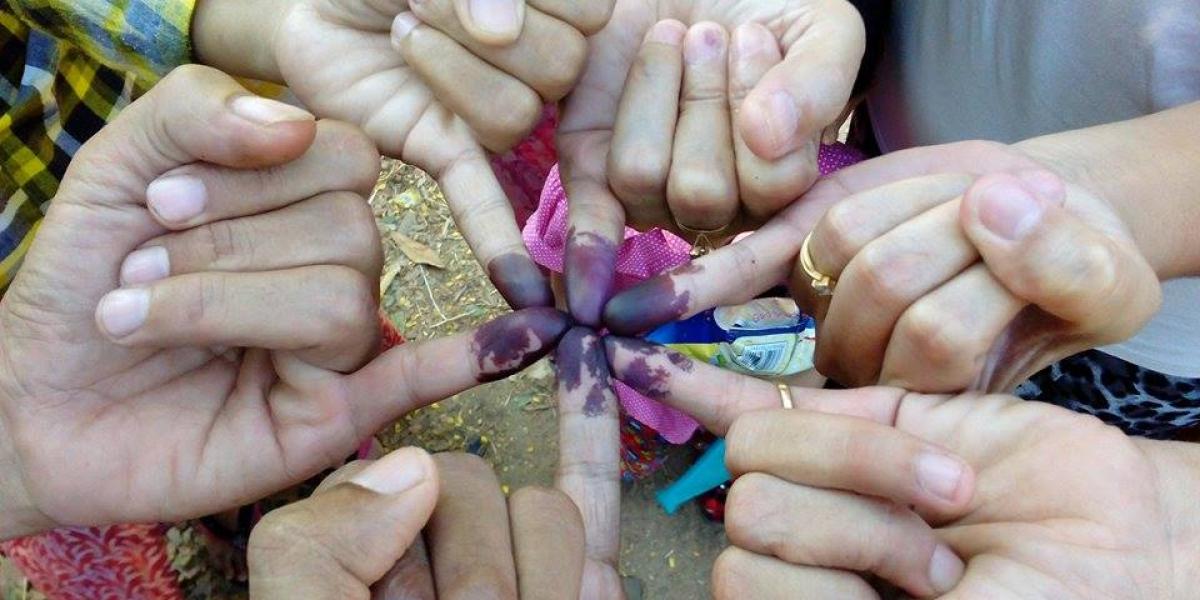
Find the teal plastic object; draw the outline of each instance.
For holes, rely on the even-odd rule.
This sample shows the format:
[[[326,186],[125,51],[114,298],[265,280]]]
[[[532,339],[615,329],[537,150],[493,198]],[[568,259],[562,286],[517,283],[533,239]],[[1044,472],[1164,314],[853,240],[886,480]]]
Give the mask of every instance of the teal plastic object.
[[[683,476],[656,494],[656,500],[667,514],[674,514],[684,504],[732,479],[732,476],[725,466],[725,443],[723,439],[718,439],[710,446]]]

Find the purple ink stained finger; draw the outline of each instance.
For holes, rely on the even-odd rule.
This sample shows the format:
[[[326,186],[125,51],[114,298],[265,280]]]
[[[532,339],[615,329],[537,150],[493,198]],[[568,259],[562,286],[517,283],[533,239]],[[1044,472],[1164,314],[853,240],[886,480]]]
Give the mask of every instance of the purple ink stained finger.
[[[483,383],[505,378],[521,370],[549,353],[571,326],[571,320],[566,314],[551,308],[528,308],[499,318],[480,327],[473,337],[472,352],[476,358],[479,370],[478,380]]]
[[[490,262],[487,267],[488,276],[504,299],[515,309],[538,307],[554,307],[554,297],[547,278],[529,256],[515,252],[500,256]]]
[[[594,233],[586,232],[576,232],[573,227],[569,232],[568,242],[565,252],[565,272],[567,303],[572,316],[581,324],[593,327],[599,326],[603,308],[611,295],[615,277],[617,250],[612,242]]]
[[[703,272],[703,268],[693,262],[669,273],[652,278],[622,292],[611,299],[604,308],[604,324],[614,334],[626,336],[638,335],[680,318],[686,314],[690,306],[690,293],[685,290],[679,291],[674,276]]]
[[[607,336],[604,340],[607,359],[613,376],[649,398],[664,399],[669,392],[672,373],[665,365],[650,365],[650,358],[663,357],[676,369],[689,374],[694,366],[693,361],[675,350],[636,339]],[[632,354],[633,358],[623,365],[615,359],[619,352]]]
[[[586,384],[587,388],[583,409],[584,416],[593,417],[604,415],[609,410],[608,399],[613,396],[608,364],[604,347],[599,336],[590,328],[577,326],[568,331],[559,342],[555,361],[558,374],[558,384],[566,394],[573,394]]]

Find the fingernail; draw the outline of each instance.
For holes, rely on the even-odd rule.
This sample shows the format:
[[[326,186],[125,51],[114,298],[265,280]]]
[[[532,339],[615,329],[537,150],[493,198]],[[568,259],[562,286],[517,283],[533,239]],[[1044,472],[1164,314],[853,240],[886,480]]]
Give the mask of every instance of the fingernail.
[[[126,286],[147,284],[164,279],[170,275],[169,256],[167,250],[159,245],[135,251],[128,255],[121,266],[120,275],[121,285]]]
[[[203,213],[207,200],[207,193],[205,185],[199,178],[185,175],[171,175],[153,181],[147,188],[147,205],[161,221],[171,224],[186,223]]]
[[[268,126],[286,122],[295,122],[312,121],[316,118],[310,113],[297,107],[278,101],[251,95],[242,95],[234,99],[231,103],[232,111],[243,118],[258,124]]]
[[[101,299],[98,309],[99,320],[102,327],[107,334],[114,338],[123,338],[137,331],[146,321],[148,314],[150,298],[149,291],[142,289],[124,289],[111,292]]]
[[[1006,181],[998,181],[980,190],[978,214],[983,225],[994,234],[1006,240],[1015,241],[1022,239],[1039,223],[1044,212],[1042,204],[1018,184]]]
[[[929,567],[929,578],[938,593],[946,593],[953,589],[961,579],[965,570],[965,566],[961,559],[947,546],[939,543],[932,554]]]
[[[684,60],[690,64],[703,64],[713,62],[724,57],[726,50],[726,42],[723,30],[715,24],[703,24],[693,27],[686,37],[684,43]]]
[[[394,49],[400,52],[402,42],[420,23],[416,16],[410,12],[405,12],[400,14],[394,19],[391,32],[391,42]]]
[[[473,22],[481,29],[490,33],[497,33],[506,34],[518,30],[520,26],[516,3],[512,0],[470,0],[470,12]]]
[[[682,45],[688,29],[682,23],[673,20],[659,21],[649,30],[645,41],[649,43],[659,43],[677,47]]]
[[[957,493],[965,469],[961,462],[951,457],[939,453],[927,452],[918,457],[916,464],[916,475],[920,486],[928,492],[948,502],[955,502]]]
[[[430,478],[429,461],[424,452],[416,449],[406,448],[391,453],[378,460],[351,478],[349,482],[383,495],[398,495],[414,488]]]

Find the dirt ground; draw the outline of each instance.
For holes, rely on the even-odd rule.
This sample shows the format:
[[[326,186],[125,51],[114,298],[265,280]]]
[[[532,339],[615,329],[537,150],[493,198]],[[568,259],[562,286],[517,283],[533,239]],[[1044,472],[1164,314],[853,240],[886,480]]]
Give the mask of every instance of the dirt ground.
[[[429,339],[466,330],[508,310],[459,235],[437,186],[420,170],[387,160],[373,200],[387,256],[381,296],[383,308],[409,340]],[[475,451],[493,464],[507,492],[530,484],[552,485],[557,456],[556,416],[552,398],[553,371],[545,360],[509,380],[490,384],[416,412],[379,435],[386,449],[415,444],[431,451]],[[655,476],[624,488],[622,510],[622,550],[620,567],[632,600],[695,599],[708,597],[710,565],[724,545],[723,528],[704,519],[693,502],[669,517],[654,502],[653,493],[684,471],[695,456],[681,447]],[[188,523],[170,529],[169,544],[173,564],[181,574],[189,600],[246,598],[245,587],[229,579],[219,560],[209,555],[199,532]],[[13,567],[0,558],[0,599],[42,600]]]
[[[434,184],[416,169],[390,162],[385,168],[385,178],[373,201],[384,234],[387,257],[385,284],[396,273],[384,297],[383,307],[410,339],[426,339],[465,330],[507,310],[455,229],[449,213]],[[502,483],[511,491],[530,484],[551,485],[557,457],[556,418],[552,395],[553,371],[545,361],[509,380],[482,387],[415,413],[382,437],[387,448],[413,444],[435,451],[483,447],[485,456],[496,468]],[[653,492],[682,473],[691,462],[691,454],[681,448],[655,477],[625,487],[623,496],[621,572],[629,578],[633,599],[688,599],[708,597],[709,568],[724,544],[723,528],[704,519],[694,504],[669,517],[654,503]],[[445,268],[414,265],[399,246],[409,244],[395,232],[430,248]],[[421,261],[422,251],[409,249]]]

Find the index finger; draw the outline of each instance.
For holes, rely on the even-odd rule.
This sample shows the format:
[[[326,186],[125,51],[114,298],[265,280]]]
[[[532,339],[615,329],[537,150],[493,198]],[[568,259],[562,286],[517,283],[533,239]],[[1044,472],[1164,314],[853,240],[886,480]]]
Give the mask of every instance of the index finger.
[[[409,140],[405,156],[422,156],[422,165],[437,178],[455,221],[465,240],[497,289],[509,304],[516,309],[553,306],[554,301],[548,280],[529,254],[516,221],[515,213],[484,152],[472,139],[472,134],[463,122],[444,109],[435,107],[431,110],[436,116],[421,119]],[[444,128],[447,122],[451,130],[447,133]]]

